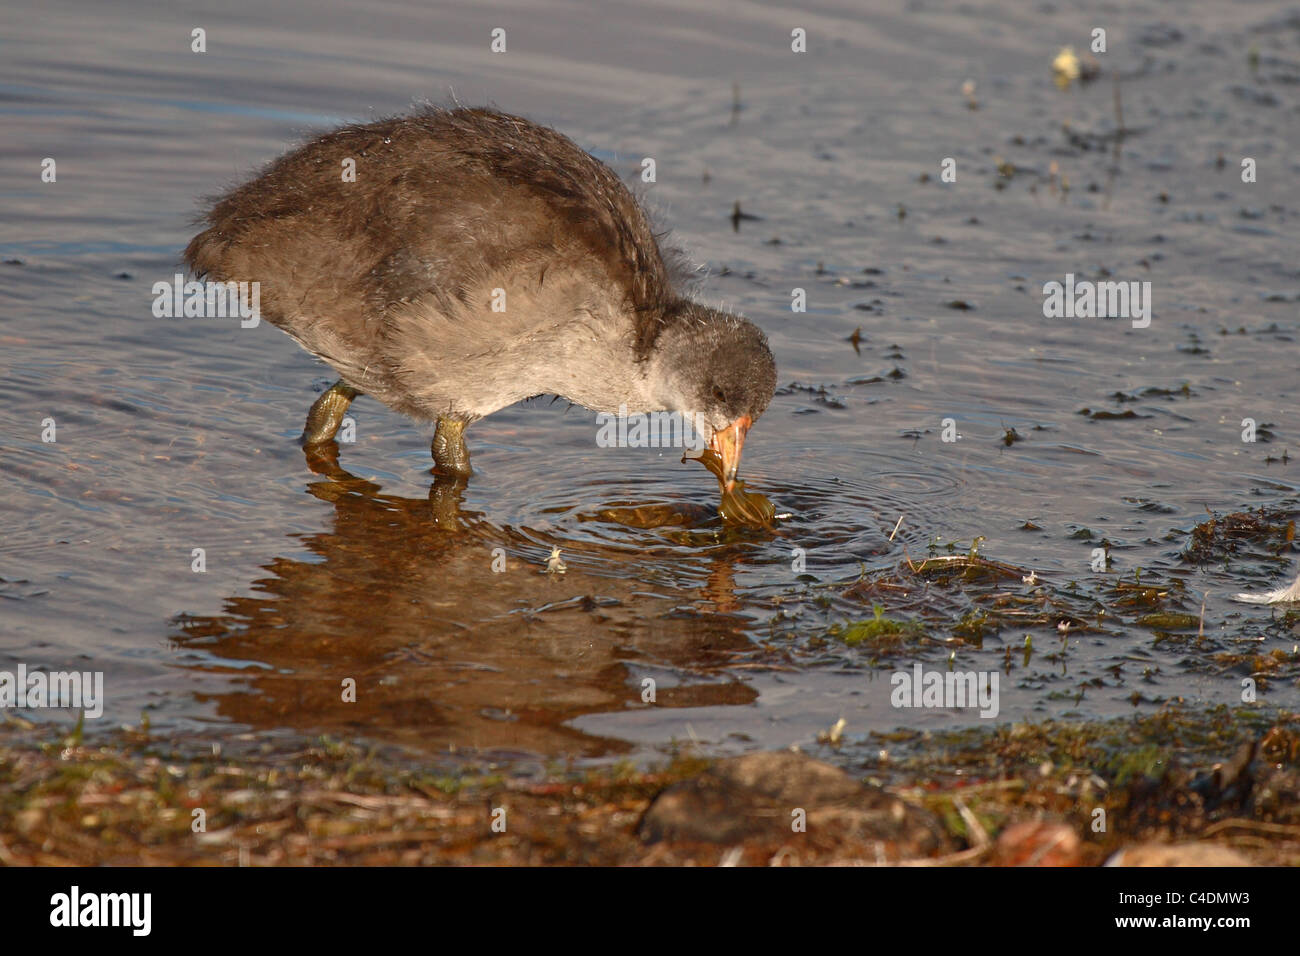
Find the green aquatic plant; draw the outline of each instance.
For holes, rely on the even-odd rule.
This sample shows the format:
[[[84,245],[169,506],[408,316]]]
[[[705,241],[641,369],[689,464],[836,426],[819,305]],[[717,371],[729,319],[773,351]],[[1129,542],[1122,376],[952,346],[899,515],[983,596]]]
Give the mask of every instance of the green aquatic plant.
[[[913,621],[891,619],[884,616],[884,608],[879,605],[873,605],[874,618],[833,627],[830,633],[850,647],[867,646],[876,652],[901,649],[907,637],[924,637],[925,633],[921,625]]]

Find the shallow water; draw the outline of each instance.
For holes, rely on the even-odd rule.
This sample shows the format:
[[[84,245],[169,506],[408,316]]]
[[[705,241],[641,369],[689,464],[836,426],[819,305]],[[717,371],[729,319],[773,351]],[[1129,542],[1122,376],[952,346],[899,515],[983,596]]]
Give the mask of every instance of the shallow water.
[[[1180,556],[1207,510],[1298,509],[1297,462],[1268,461],[1292,447],[1297,388],[1296,130],[1300,124],[1300,15],[1277,3],[1161,5],[902,4],[722,5],[704,14],[683,3],[608,5],[598,21],[571,4],[449,5],[435,16],[424,4],[226,5],[220,13],[52,2],[39,18],[0,10],[4,234],[0,234],[0,624],[5,659],[35,668],[104,670],[109,721],[340,734],[509,756],[647,756],[689,739],[712,751],[805,744],[843,716],[847,742],[870,750],[872,731],[978,722],[974,713],[891,708],[889,674],[914,662],[1003,672],[999,721],[1051,716],[1108,717],[1178,698],[1206,706],[1240,700],[1243,649],[1286,658],[1260,699],[1270,708],[1300,705],[1292,626],[1272,610],[1231,603],[1232,592],[1279,585],[1295,573],[1293,548],[1259,546],[1203,567]],[[480,421],[468,433],[477,475],[464,489],[428,476],[428,432],[363,397],[353,407],[357,435],[335,462],[308,460],[293,440],[329,372],[269,325],[243,330],[234,320],[153,318],[151,285],[172,279],[201,197],[239,180],[300,136],[340,120],[390,113],[449,92],[552,123],[634,180],[644,155],[658,160],[648,200],[710,274],[699,295],[752,317],[771,337],[783,387],[747,440],[742,475],[791,517],[771,533],[723,527],[713,478],[674,449],[598,449],[594,413],[538,399]],[[1152,281],[1153,321],[1043,318],[1042,284],[1066,276]],[[1122,614],[1088,628],[1082,608],[1111,605],[1115,580],[1139,573],[1186,585],[1175,610],[1205,616],[1202,640],[1175,639]],[[953,635],[975,595],[1073,602],[1074,635],[1041,622],[960,641]],[[892,617],[923,620],[933,641],[884,662],[827,634],[878,604]],[[978,536],[980,556],[1037,574],[1040,584],[902,578],[907,559],[967,551]],[[1094,25],[1110,31],[1100,81],[1058,91],[1048,66],[1062,44],[1084,47]],[[654,507],[681,519],[654,528],[619,510]],[[1242,418],[1270,424],[1271,442],[1242,443]],[[508,54],[486,52],[491,27],[508,28]],[[1110,544],[1111,572],[1091,572],[1092,548]],[[789,53],[791,27],[809,29],[809,53]],[[1114,152],[1116,77],[1127,134]],[[192,27],[207,28],[209,53],[188,52]],[[1258,183],[1240,182],[1240,157],[1258,160]],[[42,157],[57,158],[58,183],[39,181]],[[957,160],[957,182],[938,181],[943,158]],[[357,703],[339,703],[342,680],[359,684]],[[807,290],[807,312],[790,311],[792,289]],[[656,706],[641,702],[644,679],[657,683]],[[56,420],[57,442],[41,441],[43,419]],[[556,546],[568,571],[544,573]],[[1094,420],[1082,408],[1137,416]],[[961,440],[939,440],[950,416]]]

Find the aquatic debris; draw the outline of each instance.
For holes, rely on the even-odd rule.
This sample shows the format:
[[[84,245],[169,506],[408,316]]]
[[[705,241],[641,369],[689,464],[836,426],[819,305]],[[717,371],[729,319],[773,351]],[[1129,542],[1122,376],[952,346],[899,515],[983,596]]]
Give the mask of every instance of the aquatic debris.
[[[862,341],[861,326],[858,326],[852,335],[846,338],[853,346],[856,353],[860,355],[860,342]]]
[[[563,562],[560,556],[562,550],[558,547],[553,547],[550,555],[547,560],[546,573],[556,574],[563,573],[567,570],[567,566]]]
[[[1060,89],[1067,89],[1071,83],[1079,79],[1081,73],[1079,60],[1072,47],[1066,46],[1061,49],[1052,63],[1052,68],[1055,82]]]
[[[1246,541],[1273,555],[1289,550],[1294,544],[1296,536],[1295,520],[1284,512],[1262,507],[1256,511],[1231,513],[1227,515],[1211,515],[1210,519],[1197,525],[1192,531],[1191,538],[1182,556],[1187,561],[1205,564],[1238,554],[1241,550],[1241,542]]]
[[[731,489],[726,489],[723,466],[720,456],[710,448],[696,454],[684,453],[682,461],[697,460],[707,468],[718,479],[722,497],[719,512],[725,521],[750,526],[772,528],[777,518],[773,503],[760,493],[745,490],[745,482],[739,478],[735,480]]]
[[[1000,579],[1024,579],[1024,569],[1003,563],[981,558],[976,553],[965,555],[931,556],[917,563],[907,559],[908,568],[913,574],[930,577],[935,576],[942,578],[958,576],[966,582],[985,581],[996,583]]]
[[[736,200],[734,204],[732,213],[729,217],[732,223],[734,232],[739,232],[741,221],[761,221],[762,217],[743,212],[741,208],[740,200]]]
[[[1236,601],[1247,603],[1264,604],[1295,602],[1300,601],[1300,575],[1289,587],[1262,593],[1252,593],[1248,592],[1238,593],[1233,596]]]
[[[1136,623],[1141,626],[1164,631],[1186,631],[1198,629],[1202,621],[1196,614],[1190,614],[1162,611],[1148,614],[1138,618]]]
[[[842,716],[836,722],[828,731],[822,731],[818,732],[817,739],[819,743],[826,743],[836,747],[842,739],[842,733],[848,722]]]
[[[1086,51],[1081,59],[1071,46],[1065,46],[1058,53],[1052,63],[1055,84],[1062,90],[1068,89],[1071,83],[1078,81],[1081,85],[1093,81],[1100,73],[1100,63]]]
[[[1120,412],[1114,412],[1107,410],[1096,410],[1086,407],[1080,410],[1078,414],[1086,416],[1095,421],[1136,419],[1153,417],[1149,415],[1142,415],[1130,408]]]
[[[1148,582],[1144,584],[1141,580],[1141,568],[1136,570],[1134,581],[1117,580],[1112,590],[1111,603],[1117,609],[1161,609],[1171,598],[1171,591],[1178,590],[1180,595],[1185,589],[1185,585],[1176,579],[1168,585],[1150,583],[1153,576],[1148,574]],[[1175,596],[1172,600],[1180,606],[1179,597]]]
[[[907,638],[922,639],[926,637],[924,628],[918,622],[891,619],[884,616],[884,608],[879,605],[873,605],[873,618],[851,623],[846,626],[838,625],[831,627],[829,634],[841,640],[849,647],[865,645],[875,653],[899,652],[906,648]]]

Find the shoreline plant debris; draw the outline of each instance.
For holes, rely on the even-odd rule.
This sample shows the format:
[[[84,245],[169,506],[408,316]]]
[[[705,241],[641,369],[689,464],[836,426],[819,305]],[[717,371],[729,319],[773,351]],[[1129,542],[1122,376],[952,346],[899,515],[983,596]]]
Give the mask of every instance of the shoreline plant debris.
[[[838,748],[809,741],[808,753],[760,752],[710,762],[680,751],[650,770],[623,762],[580,769],[556,765],[506,772],[492,762],[463,755],[458,765],[388,746],[284,735],[162,735],[139,728],[102,732],[90,738],[13,718],[0,727],[0,861],[5,865],[697,865],[846,864],[928,866],[995,865],[1096,866],[1123,852],[1135,863],[1154,854],[1194,864],[1300,864],[1300,716],[1246,708],[1197,711],[1170,705],[1154,715],[1101,722],[1044,721],[936,734],[912,730],[870,735],[879,755],[871,764],[849,773],[821,761]],[[794,801],[822,824],[806,833],[791,832],[785,805]],[[504,831],[491,825],[499,810],[509,822]]]

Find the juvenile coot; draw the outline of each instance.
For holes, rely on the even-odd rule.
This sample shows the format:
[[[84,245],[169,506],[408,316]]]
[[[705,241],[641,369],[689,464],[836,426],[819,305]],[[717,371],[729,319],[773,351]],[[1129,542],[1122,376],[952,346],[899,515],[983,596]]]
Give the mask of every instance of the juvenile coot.
[[[344,127],[323,135],[272,162],[260,175],[217,200],[183,255],[194,274],[222,281],[259,281],[261,314],[335,369],[341,379],[317,400],[308,414],[303,443],[331,442],[352,399],[362,392],[413,418],[437,422],[432,451],[438,473],[468,475],[465,426],[526,397],[552,393],[600,412],[677,412],[705,422],[705,437],[723,460],[727,484],[735,480],[745,434],[766,408],[775,390],[775,364],[764,334],[750,322],[687,299],[640,205],[612,170],[556,131],[492,109],[426,109],[406,117]]]

